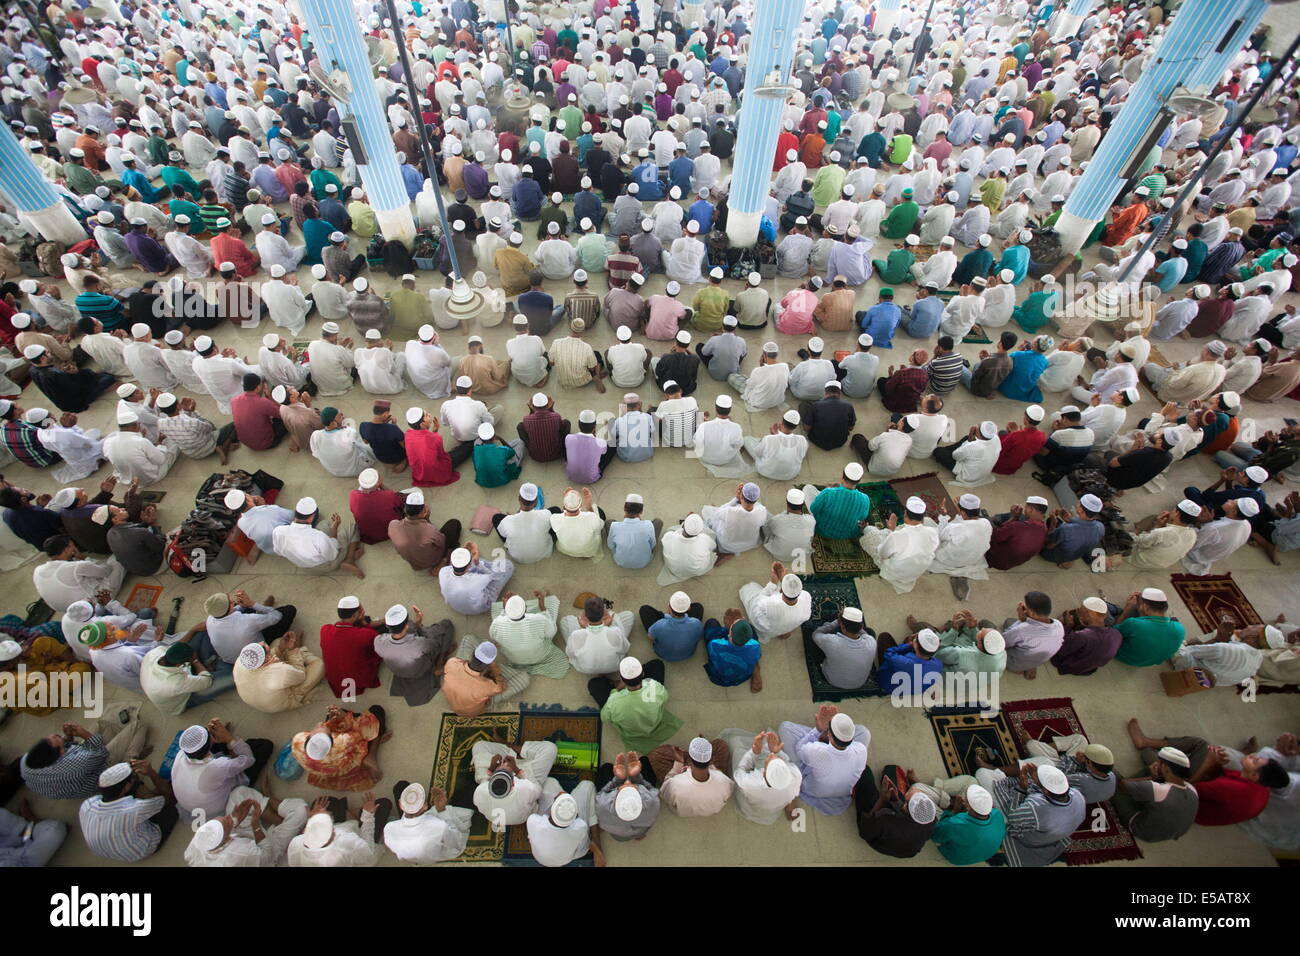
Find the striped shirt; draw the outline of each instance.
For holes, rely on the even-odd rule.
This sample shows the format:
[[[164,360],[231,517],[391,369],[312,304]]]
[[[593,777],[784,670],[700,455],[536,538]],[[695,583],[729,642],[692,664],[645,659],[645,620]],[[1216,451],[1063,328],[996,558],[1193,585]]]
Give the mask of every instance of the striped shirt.
[[[575,290],[566,295],[565,302],[565,307],[570,319],[581,319],[585,324],[587,328],[593,327],[600,312],[601,302],[599,297],[588,290]]]
[[[241,209],[248,203],[247,194],[250,184],[248,179],[239,175],[232,170],[226,176],[223,183],[223,194],[225,199],[234,205],[237,209]],[[207,224],[207,210],[212,207],[204,206],[204,219]]]
[[[174,415],[160,415],[158,425],[160,433],[165,436],[168,442],[189,458],[204,458],[215,450],[217,442],[217,430],[213,423],[196,414],[182,411]]]
[[[928,376],[928,392],[940,395],[946,395],[953,391],[960,380],[962,371],[966,368],[968,363],[959,353],[952,351],[935,357],[927,364]]]
[[[28,789],[48,799],[84,799],[98,793],[98,776],[107,767],[108,753],[101,735],[95,734],[83,742],[67,746],[57,760],[49,766],[38,768],[28,767],[26,754],[21,758],[20,765],[21,776]]]
[[[122,308],[122,303],[116,298],[101,292],[93,292],[88,290],[80,293],[75,297],[74,303],[83,317],[91,317],[98,320],[110,331],[120,325],[123,317]]]
[[[618,252],[608,257],[606,261],[606,268],[611,282],[628,282],[633,274],[639,273],[642,267],[640,259],[631,253]]]
[[[526,435],[526,444],[529,455],[534,461],[543,462],[557,460],[563,456],[564,445],[561,432],[565,423],[563,417],[551,409],[530,412],[520,420],[520,427]]]
[[[79,812],[79,819],[85,842],[94,854],[102,858],[123,862],[134,862],[147,858],[157,850],[161,841],[161,829],[149,819],[164,809],[167,801],[161,796],[145,799],[130,796],[107,802],[97,794],[84,801]]]
[[[21,421],[6,421],[0,428],[0,443],[19,461],[31,467],[43,468],[61,461],[61,456],[50,450],[40,443],[37,436],[38,430],[35,426]]]
[[[214,233],[221,231],[216,224],[223,219],[230,219],[231,211],[221,204],[205,204],[200,207],[200,214],[205,232]],[[229,179],[227,185],[227,194],[229,198]]]

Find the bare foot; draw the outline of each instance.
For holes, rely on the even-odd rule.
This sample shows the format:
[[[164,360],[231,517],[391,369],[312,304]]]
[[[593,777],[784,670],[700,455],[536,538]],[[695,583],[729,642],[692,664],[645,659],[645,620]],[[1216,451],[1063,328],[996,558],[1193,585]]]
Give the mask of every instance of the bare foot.
[[[216,449],[218,454],[220,463],[224,465],[228,463],[229,456],[225,447],[219,444]]]
[[[794,820],[797,812],[796,807],[794,802],[792,802],[784,808],[784,813],[787,819]]]
[[[358,566],[344,561],[340,566],[342,568],[360,579],[364,579],[366,575]]]
[[[907,626],[912,633],[916,633],[920,628],[920,622],[913,615],[909,614],[906,619]]]
[[[1058,567],[1062,569],[1070,569],[1073,565],[1073,560],[1068,562],[1059,562]]]
[[[763,685],[760,674],[755,673],[751,678],[750,685],[750,689],[752,693],[757,693],[762,691]]]
[[[715,563],[715,566],[720,565],[734,558],[736,554],[728,553],[719,554]]]
[[[786,640],[790,638],[794,633],[793,629],[783,634],[778,636],[778,640]]]
[[[1137,718],[1131,718],[1126,724],[1126,729],[1135,748],[1141,750],[1152,746],[1155,742],[1146,736],[1142,730]]]
[[[1037,668],[1031,668],[1021,673],[1023,677],[1028,680],[1032,680],[1036,679],[1037,675]]]

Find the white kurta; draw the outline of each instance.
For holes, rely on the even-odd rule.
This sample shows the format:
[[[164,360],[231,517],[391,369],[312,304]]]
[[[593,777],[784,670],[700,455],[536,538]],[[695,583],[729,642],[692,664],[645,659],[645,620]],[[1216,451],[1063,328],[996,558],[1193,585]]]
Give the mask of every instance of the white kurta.
[[[936,526],[934,520],[927,517],[925,521],[926,526],[937,527],[939,545],[929,568],[930,572],[983,580],[988,578],[985,556],[991,541],[992,523],[986,518],[968,519],[961,516],[941,516]]]
[[[308,354],[313,382],[318,386],[320,396],[331,396],[343,394],[349,390],[352,384],[351,372],[354,367],[354,358],[352,350],[324,340],[315,340],[308,345]]]
[[[802,469],[808,447],[808,438],[798,433],[781,433],[765,435],[761,440],[752,436],[744,439],[744,447],[754,459],[755,467],[759,474],[769,479],[785,481],[795,478]]]
[[[261,285],[260,295],[266,306],[268,315],[276,325],[286,329],[292,335],[296,335],[305,327],[307,315],[311,305],[299,286],[287,282],[281,279],[271,279]]]
[[[65,427],[55,424],[40,428],[36,437],[44,447],[59,454],[63,460],[62,464],[54,468],[52,474],[56,481],[65,484],[85,478],[98,469],[100,461],[104,458],[103,449],[98,430],[85,431],[79,426]]]
[[[995,435],[992,439],[978,439],[965,441],[954,452],[954,483],[967,487],[975,487],[995,481],[992,471],[998,460],[1001,450],[1001,439]]]
[[[341,428],[331,430],[323,429],[313,432],[310,441],[311,451],[329,473],[338,477],[354,477],[363,470],[375,464],[375,458],[368,444],[361,439],[351,420],[347,420]]]
[[[698,426],[694,438],[694,451],[696,456],[716,478],[736,478],[750,475],[754,469],[744,461],[740,453],[744,443],[743,431],[740,425],[730,420],[715,417],[703,422]]]
[[[713,536],[707,529],[692,538],[683,534],[679,525],[664,533],[661,539],[661,552],[663,559],[663,567],[658,577],[658,583],[662,586],[706,574],[714,567],[717,559],[717,546]]]
[[[706,253],[705,244],[693,236],[681,236],[674,240],[670,249],[665,255],[665,271],[669,280],[674,280],[680,283],[701,283],[705,281],[701,269]]]
[[[753,581],[742,586],[739,595],[747,619],[751,624],[760,643],[764,643],[798,628],[811,617],[811,596],[807,590],[802,591],[793,605],[787,603],[778,584],[769,581],[765,586]]]
[[[165,362],[162,350],[152,342],[137,340],[133,340],[125,345],[124,356],[132,376],[144,388],[160,388],[166,390],[176,386],[177,380]]]
[[[768,510],[761,504],[755,503],[751,510],[746,510],[735,498],[719,507],[707,506],[702,509],[701,516],[716,538],[718,550],[722,553],[738,554],[759,546],[761,539],[761,530],[768,517]]]
[[[1214,563],[1227,557],[1247,543],[1251,533],[1251,526],[1247,520],[1224,517],[1202,526],[1197,533],[1196,545],[1183,557],[1182,566],[1192,574],[1203,575],[1210,573]]]
[[[749,411],[758,411],[773,408],[784,403],[789,380],[790,368],[786,362],[756,366],[747,376],[742,397]]]
[[[139,478],[141,486],[145,487],[159,483],[175,462],[178,455],[178,448],[169,444],[157,445],[140,433],[119,431],[108,435],[102,442],[103,452],[113,466],[118,480],[128,483]]]
[[[450,392],[450,373],[452,362],[448,353],[440,346],[422,342],[416,339],[406,341],[405,350],[406,370],[413,386],[428,398],[437,399],[446,398]]]
[[[929,569],[940,544],[937,528],[921,524],[911,525],[901,524],[892,532],[884,528],[866,527],[859,543],[880,569],[880,577],[892,584],[898,593],[909,593],[921,575]]]
[[[282,265],[290,275],[295,272],[307,252],[305,246],[291,246],[283,235],[264,230],[257,234],[255,241],[256,248],[264,269],[268,270],[275,265]]]
[[[215,354],[209,357],[195,356],[192,364],[195,373],[216,403],[219,410],[225,415],[231,414],[230,402],[233,397],[243,392],[243,376],[248,373],[255,373],[256,369],[248,366],[237,359]]]
[[[385,395],[401,393],[405,386],[404,378],[405,360],[404,355],[394,353],[390,348],[380,347],[358,348],[355,352],[355,361],[360,383],[368,393]]]
[[[213,257],[207,245],[188,234],[177,229],[165,235],[164,244],[184,269],[189,278],[201,278],[209,274],[213,265]]]
[[[286,354],[261,346],[258,355],[258,368],[263,379],[271,388],[281,384],[287,388],[300,389],[305,384],[308,374],[308,368],[293,362]]]

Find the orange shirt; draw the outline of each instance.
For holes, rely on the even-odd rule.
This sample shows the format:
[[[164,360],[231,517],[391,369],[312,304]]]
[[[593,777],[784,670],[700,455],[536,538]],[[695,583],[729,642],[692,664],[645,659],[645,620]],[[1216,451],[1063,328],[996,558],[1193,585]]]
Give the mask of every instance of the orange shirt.
[[[462,716],[476,716],[485,712],[493,696],[505,690],[505,681],[499,682],[472,670],[466,660],[453,657],[447,661],[443,677],[442,690],[452,711]]]

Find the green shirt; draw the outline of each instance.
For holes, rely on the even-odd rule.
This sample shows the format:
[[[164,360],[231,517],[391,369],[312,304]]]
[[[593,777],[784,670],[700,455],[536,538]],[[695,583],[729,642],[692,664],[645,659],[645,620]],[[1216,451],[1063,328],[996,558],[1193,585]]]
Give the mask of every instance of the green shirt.
[[[330,184],[334,184],[337,190],[336,196],[342,196],[342,184],[335,175],[324,169],[313,169],[309,176],[309,180],[313,197],[317,200],[321,200],[327,197],[326,186]]]
[[[919,207],[914,201],[906,200],[898,203],[892,208],[881,225],[880,236],[891,239],[902,239],[912,232],[919,213]]]
[[[498,443],[475,444],[473,451],[473,458],[476,475],[475,482],[482,487],[498,487],[514,481],[519,476],[521,469],[515,450],[509,446]]]
[[[159,176],[168,187],[180,186],[186,190],[193,199],[201,199],[202,191],[198,183],[187,170],[174,166],[165,166],[159,171]]]
[[[1185,636],[1183,624],[1167,617],[1144,616],[1127,618],[1115,626],[1124,638],[1115,659],[1125,664],[1136,667],[1154,666],[1163,662],[1174,655],[1182,645]]]
[[[957,813],[945,811],[936,825],[931,838],[947,862],[960,866],[971,865],[985,862],[1000,849],[1005,836],[1006,826],[1005,818],[998,808],[994,807],[986,820],[978,820],[965,812]]]
[[[819,536],[830,539],[857,539],[860,535],[859,522],[867,518],[871,509],[871,501],[868,495],[860,491],[840,485],[829,487],[819,492],[813,500],[809,509],[816,520],[816,532]]]
[[[825,207],[839,199],[844,181],[846,177],[846,170],[836,164],[820,168],[814,179],[812,194],[814,201],[818,207]]]
[[[912,280],[911,268],[915,261],[915,255],[906,249],[895,249],[888,256],[882,267],[878,267],[881,281],[893,284],[905,283]]]
[[[68,162],[63,165],[63,173],[70,189],[80,195],[87,195],[94,192],[98,186],[105,184],[103,178],[98,174],[78,163]]]
[[[692,325],[697,331],[708,332],[722,331],[723,326],[723,318],[726,314],[730,299],[728,293],[721,286],[712,284],[698,291],[692,302],[694,313]]]
[[[682,724],[681,719],[666,710],[668,696],[663,684],[646,677],[636,691],[623,688],[612,691],[601,711],[601,718],[615,725],[619,730],[626,748],[646,754],[673,736]]]
[[[894,136],[890,143],[890,162],[895,165],[900,165],[906,161],[911,152],[913,145],[913,138],[907,134],[900,133]]]
[[[987,654],[978,647],[976,643],[978,628],[964,627],[960,629],[950,628],[939,633],[940,648],[934,656],[945,664],[945,669],[969,673],[1001,673],[1006,667],[1006,655],[1004,651],[994,655]]]

